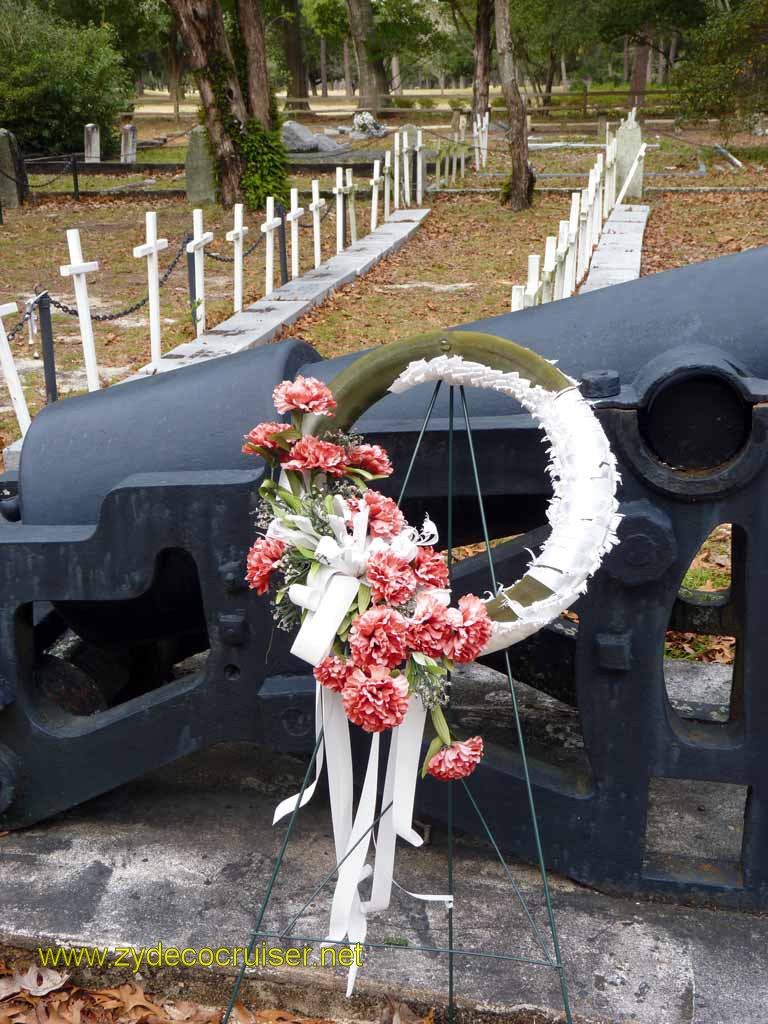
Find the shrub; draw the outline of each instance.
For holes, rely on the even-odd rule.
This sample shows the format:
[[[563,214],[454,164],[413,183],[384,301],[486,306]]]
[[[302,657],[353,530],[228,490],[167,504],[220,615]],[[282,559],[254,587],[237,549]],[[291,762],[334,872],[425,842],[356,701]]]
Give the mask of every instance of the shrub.
[[[490,102],[490,107],[494,109],[499,109],[506,108],[506,102],[503,96],[498,96],[493,98]]]
[[[451,98],[448,102],[448,106],[450,110],[457,111],[463,111],[469,107],[466,101],[460,98]]]
[[[415,106],[416,102],[413,98],[401,96],[392,96],[392,105],[399,109],[411,109]]]
[[[114,35],[110,28],[90,25],[81,27],[68,23],[24,0],[0,0],[0,51],[3,55],[3,71],[0,77],[0,124],[16,134],[21,148],[28,152],[54,153],[83,150],[83,126],[90,121],[99,125],[104,153],[116,146],[118,114],[127,108],[132,94],[131,82],[114,44]]]
[[[420,97],[417,102],[420,109],[429,110],[434,108],[436,104],[434,99],[430,97]]]
[[[238,144],[243,161],[243,171],[241,177],[241,185],[245,202],[250,209],[262,209],[266,204],[266,197],[271,196],[287,205],[289,198],[288,177],[289,169],[287,157],[279,130],[267,131],[258,120],[254,119],[246,125]]]

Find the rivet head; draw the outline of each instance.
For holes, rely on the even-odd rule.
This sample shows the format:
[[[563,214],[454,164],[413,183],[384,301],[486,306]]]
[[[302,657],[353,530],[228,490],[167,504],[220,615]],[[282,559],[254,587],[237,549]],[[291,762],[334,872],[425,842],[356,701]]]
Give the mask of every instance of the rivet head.
[[[450,349],[451,345],[450,341],[446,338],[442,338],[439,343],[441,348],[446,351]]]

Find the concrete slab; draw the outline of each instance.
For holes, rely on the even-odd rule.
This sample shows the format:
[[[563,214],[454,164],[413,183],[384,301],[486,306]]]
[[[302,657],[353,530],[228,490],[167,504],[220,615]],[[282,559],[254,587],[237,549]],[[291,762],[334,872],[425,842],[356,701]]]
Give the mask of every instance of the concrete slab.
[[[597,247],[593,255],[586,280],[579,290],[584,293],[615,284],[623,283],[640,278],[642,247],[645,227],[650,210],[649,206],[635,205],[616,206],[606,222]]]
[[[0,957],[49,945],[200,948],[241,947],[247,942],[285,826],[271,826],[274,804],[298,789],[303,769],[301,761],[240,743],[214,748],[125,786],[43,824],[0,838],[4,912],[0,920]],[[553,876],[553,895],[574,1012],[598,1021],[645,1024],[764,1024],[768,985],[764,964],[767,917],[611,897]],[[244,999],[316,1014],[380,1019],[384,994],[393,992],[417,1007],[445,1005],[446,959],[404,946],[446,944],[447,923],[444,905],[417,902],[398,891],[389,910],[371,920],[370,941],[401,944],[366,953],[354,1000],[345,1000],[343,972],[305,968],[256,968],[247,975]],[[537,958],[539,951],[492,850],[472,838],[457,838],[455,933],[460,946]],[[459,998],[472,1007],[465,1021],[510,1021],[519,1005],[560,1007],[556,973],[542,966],[456,957],[456,987]],[[319,795],[302,811],[263,927],[276,932],[297,912],[333,863],[328,807]],[[419,850],[404,846],[398,851],[397,880],[414,892],[443,892],[446,872],[446,835],[435,825],[429,843]],[[221,1006],[234,979],[232,968],[172,970],[141,966],[141,979],[146,987],[175,985]],[[456,679],[455,691],[466,713],[507,714],[501,695],[506,681],[487,668]],[[330,894],[322,893],[292,932],[317,946],[327,927]],[[539,927],[546,927],[539,874],[527,865],[511,865]],[[520,687],[527,717],[537,707],[548,716],[551,736],[556,702]],[[720,666],[705,667],[704,692],[714,700],[723,695],[724,673]],[[665,807],[667,834],[686,808],[673,801]],[[672,688],[699,691],[687,665]],[[113,982],[122,974],[117,970],[95,973],[95,979]],[[94,979],[94,972],[77,971],[74,980]]]

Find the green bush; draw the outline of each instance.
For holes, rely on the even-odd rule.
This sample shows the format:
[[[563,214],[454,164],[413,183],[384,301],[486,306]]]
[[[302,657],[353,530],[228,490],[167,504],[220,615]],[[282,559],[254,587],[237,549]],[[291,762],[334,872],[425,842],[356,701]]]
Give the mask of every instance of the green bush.
[[[429,110],[434,108],[436,104],[434,99],[429,97],[422,97],[417,100],[418,107],[421,109]]]
[[[494,109],[502,109],[506,108],[506,102],[503,96],[498,96],[493,98],[490,102],[490,107]]]
[[[95,123],[100,127],[102,148],[105,154],[116,144],[118,115],[128,107],[132,92],[132,84],[114,44],[115,40],[111,28],[92,26],[81,27],[68,23],[24,0],[0,0],[0,52],[3,66],[0,78],[0,125],[15,133],[23,151],[47,153],[81,151],[83,147],[83,128],[86,123]]]
[[[392,96],[392,105],[399,109],[411,109],[415,106],[416,102],[413,98],[401,96]]]
[[[448,100],[448,106],[450,110],[457,111],[463,111],[469,107],[466,101],[460,98],[452,98]]]
[[[253,119],[246,126],[240,138],[238,145],[244,164],[241,182],[245,202],[250,209],[261,209],[265,207],[267,197],[271,196],[287,205],[289,201],[288,172],[289,167],[286,153],[279,130],[267,131],[258,120]]]

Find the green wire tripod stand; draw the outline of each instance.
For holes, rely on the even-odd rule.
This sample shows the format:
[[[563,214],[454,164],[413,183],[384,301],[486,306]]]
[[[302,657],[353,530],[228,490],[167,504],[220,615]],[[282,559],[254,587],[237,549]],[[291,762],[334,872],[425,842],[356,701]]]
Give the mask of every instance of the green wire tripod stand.
[[[456,945],[453,904],[447,905],[447,945],[401,945],[367,941],[360,944],[364,949],[445,955],[447,959],[447,1021],[452,1024],[458,1020],[459,1008],[456,1001],[455,968],[457,958],[480,958],[504,963],[539,966],[557,972],[566,1024],[572,1024],[568,988],[541,841],[518,703],[508,653],[506,654],[506,672],[514,719],[514,728],[529,811],[537,865],[545,902],[548,937],[536,921],[529,905],[502,852],[482,811],[477,796],[465,779],[444,783],[447,788],[447,894],[453,897],[455,886],[455,859],[454,806],[457,784],[480,821],[483,833],[496,856],[541,952],[540,956],[518,956],[506,953],[466,948]],[[324,937],[294,935],[293,930],[302,916],[336,875],[340,867],[391,808],[391,803],[383,807],[369,828],[320,881],[288,923],[279,930],[264,930],[265,917],[297,820],[302,798],[311,778],[323,738],[320,731],[302,782],[295,808],[290,817],[263,896],[247,948],[250,960],[260,939],[289,940],[294,943],[323,943]],[[450,569],[453,538],[454,450],[456,442],[454,424],[457,391],[465,431],[488,563],[490,589],[496,594],[498,590],[475,451],[469,407],[464,387],[450,385],[448,399],[449,417],[447,437],[447,528],[446,545]],[[418,457],[424,436],[431,419],[442,381],[435,385],[399,497],[402,501]],[[244,960],[234,984],[222,1023],[228,1024],[246,974],[247,964]]]

